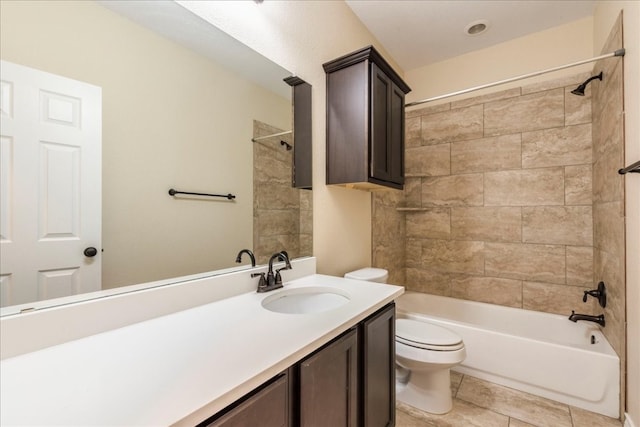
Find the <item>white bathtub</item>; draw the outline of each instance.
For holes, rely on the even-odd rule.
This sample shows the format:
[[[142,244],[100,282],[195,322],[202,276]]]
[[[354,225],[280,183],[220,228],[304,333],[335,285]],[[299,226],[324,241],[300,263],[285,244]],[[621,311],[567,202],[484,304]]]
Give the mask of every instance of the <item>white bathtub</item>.
[[[396,301],[398,317],[406,317],[437,324],[456,332],[463,338],[467,351],[467,358],[462,364],[454,369],[458,372],[615,418],[619,417],[619,390],[620,374],[618,357],[595,323],[581,321],[574,323],[563,316],[413,292],[407,292]]]

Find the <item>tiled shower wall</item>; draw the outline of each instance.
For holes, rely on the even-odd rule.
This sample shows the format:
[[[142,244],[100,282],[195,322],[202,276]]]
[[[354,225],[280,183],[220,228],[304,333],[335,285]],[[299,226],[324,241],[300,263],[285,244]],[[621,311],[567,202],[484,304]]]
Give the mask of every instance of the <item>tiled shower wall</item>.
[[[600,60],[594,65],[593,74],[603,73],[603,81],[593,86],[592,108],[593,112],[593,204],[594,230],[594,282],[604,281],[607,287],[607,308],[598,312],[604,312],[607,324],[603,332],[621,359],[622,377],[621,398],[624,403],[625,355],[625,247],[624,178],[616,172],[624,165],[623,63],[621,58]],[[602,53],[612,52],[622,47],[622,16],[621,14],[611,31]]]
[[[408,112],[406,120],[406,183],[404,192],[382,192],[374,194],[373,213],[373,264],[390,270],[390,281],[403,284],[410,290],[567,315],[572,311],[594,314],[598,309],[593,301],[582,304],[583,290],[593,288],[592,125],[590,87],[583,98],[569,92],[590,75],[580,75],[512,89]]]
[[[312,254],[312,191],[292,188],[291,180],[293,150],[287,150],[280,142],[281,140],[293,145],[291,134],[266,139],[253,143],[254,227],[253,225],[254,242],[253,251],[259,264],[267,264],[271,255],[282,250],[287,250],[291,259]],[[254,138],[282,132],[284,130],[254,120]]]

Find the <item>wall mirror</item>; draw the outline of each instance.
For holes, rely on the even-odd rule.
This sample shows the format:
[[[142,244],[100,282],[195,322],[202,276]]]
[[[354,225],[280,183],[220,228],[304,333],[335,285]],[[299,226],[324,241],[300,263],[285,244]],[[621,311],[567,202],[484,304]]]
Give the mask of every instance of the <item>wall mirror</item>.
[[[263,148],[282,171],[291,166],[286,144],[293,145],[292,135],[261,139],[258,145],[251,139],[292,129],[291,87],[282,80],[293,75],[172,1],[120,1],[84,2],[50,1],[46,2],[1,2],[1,60],[93,85],[101,89],[101,185],[91,190],[101,193],[101,241],[87,245],[97,247],[97,254],[81,262],[101,265],[98,285],[67,267],[38,272],[28,281],[32,288],[30,301],[16,299],[20,283],[6,273],[4,250],[0,257],[3,264],[1,280],[2,315],[14,314],[22,309],[79,300],[65,295],[85,292],[86,299],[117,291],[127,292],[149,282],[158,285],[175,282],[191,275],[211,275],[234,268],[247,268],[250,260],[245,256],[241,265],[234,261],[242,248],[253,249],[260,264],[274,251],[288,249],[292,258],[311,255],[311,191],[299,190],[282,185],[283,175],[271,176]],[[168,194],[170,187],[180,191],[235,195],[234,199]],[[3,138],[2,173],[9,171],[11,138]],[[22,196],[5,186],[2,200],[5,207]],[[3,221],[3,244],[10,242],[12,221]],[[256,208],[278,206],[261,216]],[[291,198],[285,203],[277,203],[283,191]],[[289,226],[275,219],[288,218]],[[23,253],[17,259],[37,256]],[[3,98],[11,92],[3,86]],[[268,187],[273,181],[281,187]]]

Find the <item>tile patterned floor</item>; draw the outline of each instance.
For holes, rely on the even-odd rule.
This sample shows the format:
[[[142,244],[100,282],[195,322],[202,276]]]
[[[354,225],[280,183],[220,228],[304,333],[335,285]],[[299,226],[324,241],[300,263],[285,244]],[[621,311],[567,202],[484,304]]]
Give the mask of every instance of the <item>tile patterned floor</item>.
[[[428,414],[398,401],[396,407],[396,427],[622,427],[621,421],[584,410],[478,379],[470,376],[452,372],[451,379],[452,394],[454,398],[452,411],[443,415]]]

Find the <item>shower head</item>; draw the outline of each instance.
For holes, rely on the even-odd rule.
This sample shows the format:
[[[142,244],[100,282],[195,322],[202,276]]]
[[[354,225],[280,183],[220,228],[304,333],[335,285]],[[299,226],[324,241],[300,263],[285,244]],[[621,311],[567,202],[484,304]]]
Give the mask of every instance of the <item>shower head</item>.
[[[572,94],[580,96],[584,96],[585,94],[585,89],[588,84],[593,80],[595,79],[602,80],[603,74],[601,71],[598,75],[594,76],[591,77],[581,84],[575,89],[571,91]]]

